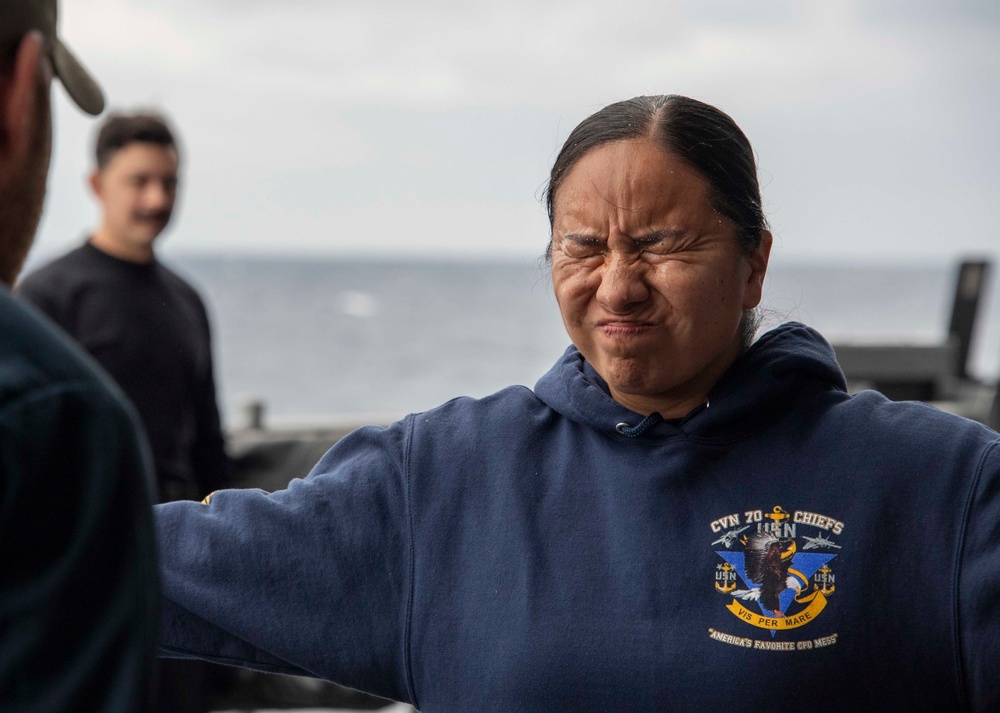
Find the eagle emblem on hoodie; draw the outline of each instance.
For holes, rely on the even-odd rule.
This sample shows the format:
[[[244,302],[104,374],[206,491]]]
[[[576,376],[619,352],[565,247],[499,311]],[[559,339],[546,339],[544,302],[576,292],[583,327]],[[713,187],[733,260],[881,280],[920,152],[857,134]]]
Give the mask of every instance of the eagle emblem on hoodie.
[[[838,540],[845,527],[843,522],[831,517],[807,510],[788,511],[778,504],[770,508],[729,514],[713,521],[710,526],[715,538],[712,543],[716,556],[714,590],[724,596],[727,610],[746,624],[774,633],[809,625],[822,614],[836,590],[836,575],[832,566],[842,547]]]

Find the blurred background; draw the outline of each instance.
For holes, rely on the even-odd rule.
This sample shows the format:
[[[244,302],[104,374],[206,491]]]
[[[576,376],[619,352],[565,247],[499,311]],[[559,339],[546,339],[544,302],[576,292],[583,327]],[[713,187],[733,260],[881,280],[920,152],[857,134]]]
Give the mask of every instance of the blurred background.
[[[228,423],[237,421],[244,401],[259,397],[276,420],[344,413],[398,413],[427,408],[458,394],[481,395],[511,383],[533,384],[567,345],[542,262],[549,227],[539,200],[554,155],[575,123],[607,103],[643,93],[682,93],[707,101],[733,115],[758,152],[765,204],[776,237],[766,299],[772,322],[798,318],[832,338],[940,340],[946,331],[956,264],[965,256],[997,258],[1000,248],[995,217],[1000,185],[1000,5],[984,0],[944,3],[922,0],[725,2],[713,0],[619,3],[432,0],[420,3],[301,0],[72,0],[62,3],[61,33],[103,84],[112,108],[157,107],[170,116],[182,139],[182,197],[169,233],[161,237],[162,256],[200,288],[213,315],[220,396]],[[81,242],[98,215],[85,188],[94,128],[56,91],[56,143],[46,213],[27,270]],[[993,279],[981,309],[971,367],[980,378],[995,379],[1000,368],[1000,299]]]

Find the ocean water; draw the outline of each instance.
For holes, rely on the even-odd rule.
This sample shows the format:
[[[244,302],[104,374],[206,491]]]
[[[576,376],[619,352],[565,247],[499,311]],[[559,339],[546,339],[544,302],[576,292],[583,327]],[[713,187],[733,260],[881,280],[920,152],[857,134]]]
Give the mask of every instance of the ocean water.
[[[497,263],[423,262],[225,257],[183,257],[169,261],[202,291],[213,321],[220,406],[228,425],[239,425],[246,402],[262,400],[269,423],[312,423],[349,415],[390,416],[426,409],[459,395],[483,396],[511,384],[533,385],[568,346],[545,266],[531,260]],[[815,327],[832,340],[935,342],[945,336],[957,266],[817,265],[772,265],[765,287],[764,311],[767,325],[795,319]],[[981,311],[972,360],[974,374],[995,380],[1000,370],[1000,291],[992,279]]]

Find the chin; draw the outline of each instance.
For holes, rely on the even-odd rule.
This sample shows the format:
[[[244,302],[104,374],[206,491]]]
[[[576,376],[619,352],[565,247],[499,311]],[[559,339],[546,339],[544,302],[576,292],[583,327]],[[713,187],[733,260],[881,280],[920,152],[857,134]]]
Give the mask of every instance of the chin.
[[[156,230],[145,230],[134,233],[131,240],[132,244],[146,248],[150,248],[163,229],[158,229]]]
[[[597,369],[605,380],[615,391],[641,396],[645,394],[648,389],[650,370],[646,360],[634,358],[616,358],[607,363],[605,369]]]

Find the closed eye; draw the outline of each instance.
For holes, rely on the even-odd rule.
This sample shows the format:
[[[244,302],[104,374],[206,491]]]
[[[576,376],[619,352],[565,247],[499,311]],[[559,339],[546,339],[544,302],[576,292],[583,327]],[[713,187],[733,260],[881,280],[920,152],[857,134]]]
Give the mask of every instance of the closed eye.
[[[567,234],[562,237],[560,242],[562,250],[567,256],[575,258],[584,258],[591,257],[603,254],[607,248],[607,241],[603,238],[599,238],[590,236],[575,234]]]
[[[630,238],[631,248],[626,251],[650,255],[667,256],[695,248],[699,242],[697,235],[683,229],[666,229],[654,231],[648,234]],[[570,258],[583,259],[605,255],[609,250],[607,238],[582,234],[566,233],[559,241],[561,251]]]
[[[665,254],[677,250],[679,246],[685,242],[686,231],[678,229],[668,229],[656,231],[650,234],[633,238],[633,243],[640,252],[648,252],[656,254]]]

